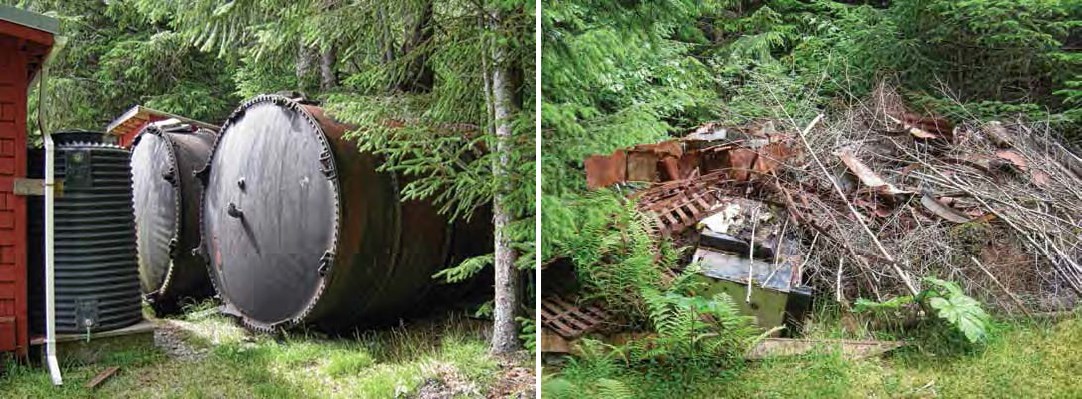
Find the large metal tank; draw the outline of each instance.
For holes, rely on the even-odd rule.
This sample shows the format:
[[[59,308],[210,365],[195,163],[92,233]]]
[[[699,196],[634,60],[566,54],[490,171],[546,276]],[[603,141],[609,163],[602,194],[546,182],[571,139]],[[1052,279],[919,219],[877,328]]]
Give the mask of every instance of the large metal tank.
[[[466,242],[453,240],[453,227],[426,201],[400,201],[399,188],[404,182],[392,174],[376,172],[379,162],[372,154],[359,152],[355,145],[341,137],[348,128],[326,116],[321,108],[275,95],[264,95],[246,102],[233,113],[222,128],[205,169],[198,173],[205,185],[202,213],[203,242],[201,248],[210,268],[212,280],[228,312],[240,317],[247,327],[263,331],[303,323],[329,331],[381,323],[423,308],[418,306],[433,283],[432,274],[462,257],[482,252],[474,242],[490,242],[483,227]]]
[[[136,262],[131,180],[128,150],[117,146],[103,143],[101,132],[63,132],[54,134],[56,163],[54,170],[56,181],[63,181],[63,192],[54,201],[54,215],[56,332],[61,333],[81,333],[113,330],[133,325],[142,320],[138,271]],[[29,206],[30,227],[36,232],[42,229],[32,227],[45,217],[40,206]],[[43,258],[39,250],[33,250],[31,271],[41,273]],[[43,239],[39,235],[31,237],[31,244],[40,248]],[[37,165],[29,170],[39,173],[44,169]],[[32,293],[31,298],[42,298],[41,293]]]
[[[205,165],[215,138],[213,131],[184,124],[167,127],[148,126],[136,136],[132,146],[131,166],[133,175],[134,211],[137,238],[136,242],[141,290],[144,298],[159,315],[171,314],[180,311],[184,305],[213,295],[213,288],[210,282],[207,269],[201,259],[192,252],[199,244],[199,207],[203,189],[193,174]]]

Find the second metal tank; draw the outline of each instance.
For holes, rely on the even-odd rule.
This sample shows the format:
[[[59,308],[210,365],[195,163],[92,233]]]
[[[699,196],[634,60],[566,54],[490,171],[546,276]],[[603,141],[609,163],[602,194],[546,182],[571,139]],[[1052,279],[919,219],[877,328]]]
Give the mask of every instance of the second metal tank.
[[[147,126],[133,141],[131,164],[133,177],[134,209],[137,237],[137,248],[141,287],[144,298],[159,315],[177,313],[184,305],[214,295],[205,264],[192,251],[199,243],[199,207],[203,189],[195,177],[195,172],[205,164],[216,134],[209,129],[198,129],[186,123],[167,127]]]

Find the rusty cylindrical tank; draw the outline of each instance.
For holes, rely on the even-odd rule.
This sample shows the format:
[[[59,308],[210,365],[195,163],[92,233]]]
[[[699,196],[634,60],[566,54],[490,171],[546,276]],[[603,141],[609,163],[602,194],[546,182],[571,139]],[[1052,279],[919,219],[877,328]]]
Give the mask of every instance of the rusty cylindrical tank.
[[[222,127],[206,167],[197,174],[205,185],[202,212],[203,243],[200,248],[210,268],[212,281],[225,306],[225,311],[238,316],[247,327],[263,331],[303,323],[329,332],[382,323],[415,311],[434,281],[431,276],[456,258],[461,260],[464,241],[452,242],[453,229],[429,202],[399,200],[400,177],[376,171],[380,161],[342,137],[349,128],[327,117],[321,108],[275,95],[263,95],[246,102],[235,111]],[[483,233],[471,239],[485,240]]]
[[[213,295],[213,289],[204,262],[192,252],[199,245],[199,207],[203,189],[193,174],[205,165],[216,134],[209,129],[197,129],[190,125],[185,124],[161,128],[151,125],[142,130],[133,142],[131,163],[133,178],[134,208],[137,238],[136,242],[142,295],[159,316],[179,312],[184,305]]]

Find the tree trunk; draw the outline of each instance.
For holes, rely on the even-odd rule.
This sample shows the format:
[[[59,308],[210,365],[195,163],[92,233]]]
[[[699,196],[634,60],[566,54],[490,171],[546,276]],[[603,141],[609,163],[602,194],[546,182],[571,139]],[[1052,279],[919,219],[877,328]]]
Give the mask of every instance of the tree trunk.
[[[321,90],[326,91],[337,86],[337,78],[335,68],[337,61],[337,54],[335,45],[331,45],[322,51],[320,62],[320,69],[321,81],[320,86]]]
[[[434,72],[427,62],[429,49],[423,47],[432,39],[434,29],[433,24],[433,5],[431,0],[425,2],[415,19],[411,35],[403,44],[399,53],[410,60],[405,73],[397,88],[404,92],[425,92],[430,91],[434,82]]]
[[[513,217],[506,203],[510,170],[510,154],[512,142],[512,119],[514,112],[513,94],[506,51],[501,44],[492,43],[491,83],[493,116],[497,141],[494,177],[498,183],[493,203],[495,238],[494,267],[495,271],[494,316],[491,352],[500,354],[513,352],[521,347],[518,337],[518,327],[515,319],[521,302],[519,272],[515,265],[517,257],[507,230]],[[498,28],[499,13],[495,19],[494,28]]]
[[[314,75],[314,67],[317,56],[317,52],[313,48],[309,47],[302,43],[298,43],[298,52],[295,64],[295,69],[297,81],[297,91],[305,93],[309,92],[316,87],[316,79]]]
[[[376,10],[379,20],[384,21],[380,24],[381,28],[379,43],[382,55],[382,61],[386,64],[392,62],[396,57],[394,44],[390,29],[390,24],[386,22],[387,15],[381,4],[381,6]]]

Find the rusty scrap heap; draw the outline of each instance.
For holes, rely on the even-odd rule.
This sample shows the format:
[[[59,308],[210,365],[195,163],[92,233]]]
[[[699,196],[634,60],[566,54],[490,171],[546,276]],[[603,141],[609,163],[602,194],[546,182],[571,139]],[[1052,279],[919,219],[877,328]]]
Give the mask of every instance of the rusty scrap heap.
[[[811,286],[817,294],[846,304],[859,297],[882,300],[919,291],[922,277],[935,276],[959,282],[972,295],[1001,310],[1031,312],[1074,307],[1082,288],[1082,158],[1061,143],[1045,123],[978,121],[955,124],[938,117],[922,116],[907,109],[893,89],[879,88],[870,99],[797,128],[776,119],[737,129],[708,123],[684,138],[626,149],[585,159],[588,183],[592,189],[630,182],[652,182],[648,188],[632,193],[640,209],[654,218],[657,235],[693,243],[698,249],[693,259],[716,265],[739,265],[746,277],[728,276],[735,282],[788,292]],[[737,263],[716,256],[740,257],[747,262]]]

